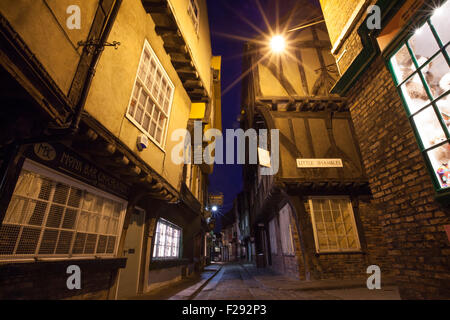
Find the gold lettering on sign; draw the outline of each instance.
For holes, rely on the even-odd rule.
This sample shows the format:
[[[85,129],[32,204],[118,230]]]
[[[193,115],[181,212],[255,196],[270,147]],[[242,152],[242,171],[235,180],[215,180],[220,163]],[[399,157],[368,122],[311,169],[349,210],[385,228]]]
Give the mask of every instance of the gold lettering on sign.
[[[63,152],[63,154],[61,158],[61,163],[67,168],[72,170],[73,171],[81,173],[82,172],[83,164],[81,161],[70,155],[65,152]]]
[[[34,145],[34,151],[37,156],[43,160],[47,161],[51,161],[55,159],[56,157],[56,152],[55,150],[50,144],[46,143],[40,143]]]
[[[297,159],[297,167],[300,168],[342,168],[343,164],[342,159]]]

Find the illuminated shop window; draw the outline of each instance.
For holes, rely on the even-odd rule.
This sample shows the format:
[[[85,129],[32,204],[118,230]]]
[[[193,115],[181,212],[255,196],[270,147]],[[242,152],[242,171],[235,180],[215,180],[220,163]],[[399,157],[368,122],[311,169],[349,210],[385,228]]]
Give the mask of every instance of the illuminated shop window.
[[[450,187],[450,74],[449,42],[450,38],[450,1],[447,1],[443,6],[435,10],[432,16],[400,45],[400,48],[389,58],[389,65],[395,81],[404,102],[405,108],[416,134],[422,152],[428,163],[428,167],[432,172],[433,180],[437,190],[441,191]]]
[[[3,222],[0,228],[0,261],[4,259],[12,260],[28,258],[68,258],[84,256],[114,256],[116,252],[127,203],[113,197],[109,197],[104,193],[43,169],[39,169],[40,173],[34,172],[34,169],[22,169]]]
[[[360,251],[360,244],[353,212],[350,200],[347,198],[334,198],[330,199],[318,198],[311,198],[309,202],[316,246],[317,253],[326,252],[335,252]]]
[[[173,85],[158,59],[146,40],[142,54],[132,95],[127,113],[127,118],[132,122],[155,143],[162,148],[165,142],[166,134],[171,108],[174,89]]]
[[[159,219],[156,230],[154,243],[153,254],[153,259],[178,259],[180,255],[181,228],[163,219]]]

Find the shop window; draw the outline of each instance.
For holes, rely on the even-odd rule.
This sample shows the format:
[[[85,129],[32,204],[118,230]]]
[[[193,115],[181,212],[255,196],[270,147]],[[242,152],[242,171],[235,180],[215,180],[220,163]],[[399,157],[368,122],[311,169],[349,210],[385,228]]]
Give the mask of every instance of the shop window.
[[[100,195],[95,189],[87,188],[66,178],[62,183],[55,173],[43,174],[23,169],[21,172],[3,222],[0,228],[0,259],[12,259],[58,257],[66,258],[81,256],[114,256],[116,253],[126,207],[126,202]]]
[[[153,259],[178,259],[180,255],[181,228],[163,219],[159,219],[156,230],[153,251]]]
[[[194,25],[195,32],[198,34],[199,30],[199,13],[200,15],[199,6],[197,0],[189,0],[188,9],[188,13],[191,18]]]
[[[360,251],[360,244],[353,212],[350,200],[346,198],[323,199],[319,198],[310,198],[309,203],[310,209],[316,247],[317,253],[330,252]]]
[[[398,49],[389,57],[389,66],[404,103],[407,114],[415,131],[418,142],[432,175],[435,186],[438,192],[443,192],[450,187],[450,65],[450,18],[450,1],[447,1],[443,6],[436,10],[432,16],[412,34],[403,41]]]
[[[280,232],[281,242],[283,254],[288,255],[294,255],[295,254],[292,235],[291,218],[291,212],[290,205],[286,204],[280,211],[279,214]]]
[[[277,254],[277,246],[276,227],[276,220],[274,217],[269,223],[269,231],[270,243],[271,253],[273,254]]]
[[[154,52],[147,41],[145,41],[144,47],[138,69],[137,75],[126,117],[134,124],[155,143],[160,147],[163,148],[165,142],[167,129],[172,103],[174,89],[173,85]]]

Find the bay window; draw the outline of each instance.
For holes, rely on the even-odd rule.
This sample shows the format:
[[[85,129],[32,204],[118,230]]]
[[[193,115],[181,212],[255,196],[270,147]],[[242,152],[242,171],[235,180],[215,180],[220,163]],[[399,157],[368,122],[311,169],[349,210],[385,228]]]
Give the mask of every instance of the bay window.
[[[113,196],[37,166],[26,162],[20,174],[3,222],[0,227],[0,260],[5,259],[11,260],[31,258],[52,258],[56,257],[67,258],[81,256],[115,256],[127,203]]]
[[[396,85],[403,100],[406,111],[416,135],[419,146],[425,158],[437,191],[442,192],[450,187],[450,55],[450,22],[448,18],[450,14],[450,1],[447,1],[443,6],[434,11],[433,15],[403,41],[400,46],[389,58],[388,63]]]
[[[353,212],[350,200],[347,198],[334,198],[330,199],[320,198],[310,198],[309,203],[310,209],[316,247],[317,253],[328,252],[335,252],[356,251],[360,251],[360,244]]]
[[[167,74],[147,41],[145,42],[136,78],[126,117],[134,124],[157,145],[162,148],[164,147],[174,91],[174,87]]]

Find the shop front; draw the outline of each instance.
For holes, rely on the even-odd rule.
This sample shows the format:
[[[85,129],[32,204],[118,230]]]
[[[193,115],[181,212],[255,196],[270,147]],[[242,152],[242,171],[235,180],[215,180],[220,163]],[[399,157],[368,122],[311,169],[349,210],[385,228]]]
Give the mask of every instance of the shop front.
[[[23,298],[23,286],[29,286],[28,294],[33,298],[67,297],[93,294],[105,297],[113,293],[109,291],[117,270],[125,265],[125,259],[118,259],[118,248],[126,211],[129,186],[107,173],[62,144],[41,143],[29,146],[20,162],[21,168],[14,190],[2,222],[0,232],[0,268],[4,269],[0,278],[2,285],[1,294],[9,298],[14,297],[16,290]],[[82,290],[73,292],[66,285],[67,274],[65,267],[70,265],[79,265],[82,273]]]

